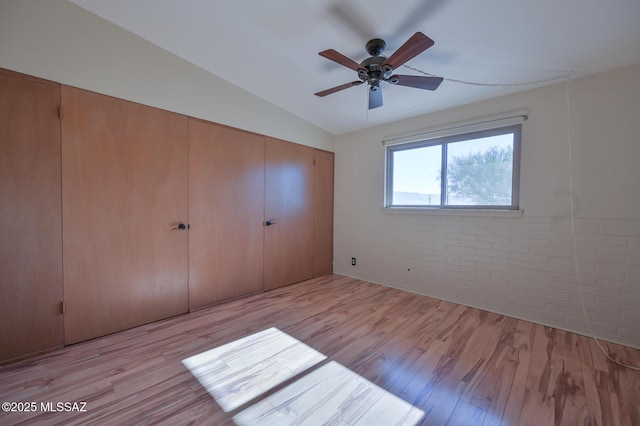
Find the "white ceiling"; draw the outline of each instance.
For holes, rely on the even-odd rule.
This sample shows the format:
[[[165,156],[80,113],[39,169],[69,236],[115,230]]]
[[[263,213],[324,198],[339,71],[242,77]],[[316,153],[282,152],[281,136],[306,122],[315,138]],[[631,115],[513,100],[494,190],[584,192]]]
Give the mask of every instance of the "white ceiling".
[[[447,79],[507,84],[583,75],[640,62],[640,0],[384,0],[70,0],[80,6],[300,117],[334,134],[350,131],[530,88],[537,86],[490,87],[469,85],[446,80],[436,92],[384,84],[384,107],[367,110],[367,89],[363,84],[319,99],[313,93],[358,79],[355,72],[319,56],[318,52],[332,48],[359,62],[368,57],[364,47],[370,38],[382,38],[387,42],[386,57],[418,30],[435,40],[435,45],[406,64]],[[406,68],[396,69],[397,74],[417,74]]]

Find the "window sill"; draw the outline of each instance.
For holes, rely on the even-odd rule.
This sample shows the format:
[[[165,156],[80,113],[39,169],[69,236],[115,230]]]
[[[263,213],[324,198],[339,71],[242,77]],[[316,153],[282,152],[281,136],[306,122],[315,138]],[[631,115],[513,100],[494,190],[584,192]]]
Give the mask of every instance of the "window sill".
[[[440,208],[413,208],[409,207],[405,208],[399,207],[385,207],[381,210],[386,214],[401,214],[424,215],[464,216],[483,217],[520,217],[524,214],[524,210],[514,210],[482,209],[472,209],[466,208],[462,209]]]

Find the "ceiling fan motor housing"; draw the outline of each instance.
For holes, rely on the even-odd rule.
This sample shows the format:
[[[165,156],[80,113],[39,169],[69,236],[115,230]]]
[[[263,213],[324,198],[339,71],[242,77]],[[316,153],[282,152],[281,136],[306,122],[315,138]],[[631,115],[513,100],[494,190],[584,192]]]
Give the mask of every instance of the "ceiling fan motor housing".
[[[366,70],[361,70],[358,74],[360,79],[364,81],[370,81],[368,82],[383,80],[387,80],[391,75],[393,71],[392,67],[388,65],[383,65],[387,58],[383,56],[373,56],[368,58],[361,62],[361,64]]]
[[[386,47],[386,44],[384,40],[376,38],[376,39],[369,40],[366,45],[366,49],[368,53],[372,56],[380,56]]]

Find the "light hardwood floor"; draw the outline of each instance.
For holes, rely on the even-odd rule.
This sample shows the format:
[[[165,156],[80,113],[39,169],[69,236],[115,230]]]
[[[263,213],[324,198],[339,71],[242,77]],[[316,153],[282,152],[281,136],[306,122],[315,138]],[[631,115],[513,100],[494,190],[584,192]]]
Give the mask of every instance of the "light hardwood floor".
[[[35,413],[0,413],[0,424],[115,424],[295,424],[411,424],[440,425],[640,425],[640,373],[609,363],[590,338],[512,318],[340,276],[333,274],[75,345],[0,368],[0,402],[36,402]],[[640,365],[640,350],[604,343],[612,356],[625,362]],[[86,401],[85,412],[41,412],[41,403],[75,402]]]

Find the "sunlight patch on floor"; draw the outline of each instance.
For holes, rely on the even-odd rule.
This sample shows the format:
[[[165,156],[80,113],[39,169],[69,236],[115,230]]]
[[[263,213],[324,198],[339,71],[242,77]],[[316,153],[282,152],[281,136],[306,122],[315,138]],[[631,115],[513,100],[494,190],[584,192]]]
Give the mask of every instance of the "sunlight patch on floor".
[[[415,425],[423,418],[424,412],[367,380],[338,363],[331,361],[270,396],[251,406],[233,417],[234,422],[239,425],[284,424],[304,424],[381,425]]]
[[[233,420],[237,425],[283,424],[321,424],[362,425],[380,424],[415,425],[424,417],[424,412],[353,372],[335,361],[331,361],[294,381],[281,389],[234,415]],[[225,412],[230,412],[250,402],[277,386],[327,359],[324,355],[276,328],[271,328],[182,360],[182,362]]]
[[[324,360],[325,356],[276,328],[271,328],[185,359],[182,362],[206,390],[210,393],[225,412],[233,410],[318,363]]]

